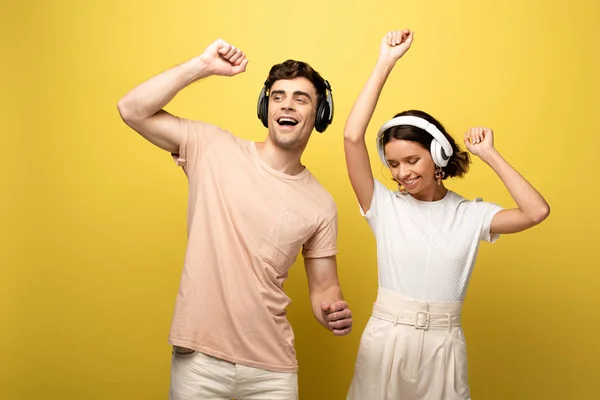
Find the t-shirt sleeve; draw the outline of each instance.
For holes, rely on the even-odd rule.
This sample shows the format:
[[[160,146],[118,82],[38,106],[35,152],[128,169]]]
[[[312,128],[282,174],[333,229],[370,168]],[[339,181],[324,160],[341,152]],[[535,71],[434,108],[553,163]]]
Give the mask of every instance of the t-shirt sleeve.
[[[336,210],[334,216],[327,222],[317,229],[317,230],[308,240],[304,245],[302,253],[304,258],[319,258],[332,256],[338,253],[337,245],[338,229],[338,215]]]
[[[490,232],[491,224],[493,217],[500,211],[504,209],[497,204],[483,201],[480,197],[474,200],[478,214],[479,212],[480,230],[480,240],[492,243],[496,242],[500,236],[500,234],[491,234]]]
[[[177,154],[171,154],[177,166],[181,166],[188,176],[192,174],[200,162],[202,157],[206,151],[213,143],[216,137],[227,132],[213,125],[198,121],[193,121],[185,119],[180,119],[183,133],[179,149]]]
[[[373,178],[374,182],[374,191],[372,199],[370,208],[365,212],[359,204],[359,209],[362,216],[365,217],[368,223],[373,230],[376,231],[377,220],[381,210],[385,208],[386,201],[388,201],[391,191],[386,187],[377,179]]]

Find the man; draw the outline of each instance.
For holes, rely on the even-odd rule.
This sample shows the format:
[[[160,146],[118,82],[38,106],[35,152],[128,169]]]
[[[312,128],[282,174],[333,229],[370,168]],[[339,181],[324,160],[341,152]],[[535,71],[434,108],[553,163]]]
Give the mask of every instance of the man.
[[[333,105],[328,83],[306,63],[290,60],[272,67],[259,100],[258,115],[269,131],[265,141],[257,143],[241,139],[224,130],[206,123],[179,118],[162,109],[181,90],[189,84],[212,75],[233,76],[245,71],[248,60],[239,49],[219,39],[208,46],[203,54],[156,76],[130,91],[117,106],[125,123],[152,143],[171,153],[188,177],[189,186],[188,223],[188,246],[169,339],[174,348],[171,369],[170,397],[175,400],[200,399],[298,399],[297,366],[293,331],[286,317],[286,308],[290,302],[282,287],[289,270],[301,249],[304,258],[313,312],[317,320],[336,335],[348,335],[352,325],[351,313],[343,299],[337,276],[337,208],[332,198],[300,161],[313,129],[324,131],[332,119]]]

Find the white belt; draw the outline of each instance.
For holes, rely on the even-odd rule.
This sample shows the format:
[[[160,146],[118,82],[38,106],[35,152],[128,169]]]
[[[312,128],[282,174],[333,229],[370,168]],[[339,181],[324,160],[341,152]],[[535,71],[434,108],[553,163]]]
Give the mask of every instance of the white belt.
[[[461,315],[453,314],[444,314],[432,313],[425,311],[391,310],[375,302],[374,304],[372,315],[377,318],[397,324],[412,326],[416,329],[428,330],[429,329],[448,329],[449,331],[453,328],[451,327],[460,326]]]

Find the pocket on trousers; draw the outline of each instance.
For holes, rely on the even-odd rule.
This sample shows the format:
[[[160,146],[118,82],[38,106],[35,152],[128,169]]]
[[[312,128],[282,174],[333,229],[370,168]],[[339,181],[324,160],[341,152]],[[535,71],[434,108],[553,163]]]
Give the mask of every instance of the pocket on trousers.
[[[455,363],[454,368],[454,389],[460,399],[470,399],[470,389],[468,381],[468,366],[466,342],[461,331],[459,330],[456,337],[453,338],[453,350]]]
[[[364,366],[365,373],[368,370],[372,370],[378,366],[380,366],[383,355],[385,336],[388,329],[389,329],[390,323],[375,317],[371,316],[363,332],[359,343],[359,347],[356,362],[356,366]]]
[[[194,350],[188,348],[177,346],[173,346],[172,354],[177,358],[189,358],[194,356],[197,352]]]

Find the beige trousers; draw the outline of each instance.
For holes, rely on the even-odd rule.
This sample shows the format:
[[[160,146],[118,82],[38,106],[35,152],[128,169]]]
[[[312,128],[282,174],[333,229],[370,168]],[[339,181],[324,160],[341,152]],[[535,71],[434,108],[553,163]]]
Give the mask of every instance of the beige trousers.
[[[470,400],[470,391],[467,378],[467,359],[465,338],[460,323],[463,302],[423,302],[383,289],[379,289],[377,300],[374,305],[372,315],[362,335],[356,362],[353,379],[346,400]]]
[[[171,370],[171,380],[169,394],[169,400],[298,400],[298,380],[297,373],[274,372],[231,363],[202,353],[183,348],[175,347],[173,352]]]

